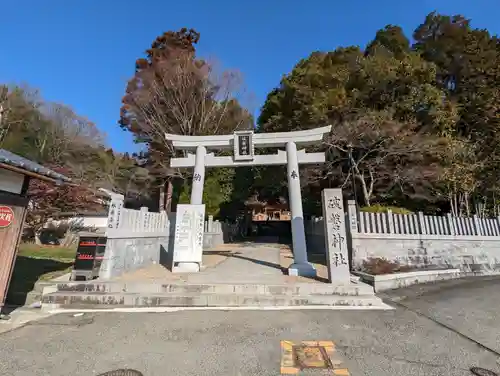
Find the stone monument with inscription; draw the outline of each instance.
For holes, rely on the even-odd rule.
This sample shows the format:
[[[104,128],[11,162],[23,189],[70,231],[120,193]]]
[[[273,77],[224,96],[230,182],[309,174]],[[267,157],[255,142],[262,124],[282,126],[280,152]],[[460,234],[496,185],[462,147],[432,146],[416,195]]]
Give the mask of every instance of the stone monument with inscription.
[[[194,205],[190,204],[177,204],[175,228],[172,272],[198,272],[201,268],[203,249],[204,221],[205,213],[205,204]]]
[[[336,189],[324,189],[322,193],[323,218],[326,250],[327,256],[328,278],[330,283],[337,283],[346,284],[350,283],[350,276],[349,259],[346,235],[346,231],[345,216],[343,202],[342,190],[340,188]]]
[[[191,204],[197,205],[202,204],[203,189],[206,167],[233,167],[267,165],[287,165],[287,172],[288,180],[294,262],[289,268],[289,275],[316,276],[316,270],[308,261],[307,256],[302,203],[299,170],[299,164],[316,164],[325,162],[325,153],[308,153],[303,149],[298,151],[297,146],[317,145],[331,130],[331,126],[294,132],[264,133],[255,133],[251,130],[237,131],[232,135],[202,136],[190,136],[166,134],[165,138],[170,141],[175,149],[189,152],[184,158],[172,158],[170,167],[177,168],[194,167],[191,196]],[[254,149],[259,148],[282,148],[286,150],[278,150],[276,154],[255,155]],[[233,150],[233,156],[217,156],[212,152],[207,154],[207,150],[225,150]]]

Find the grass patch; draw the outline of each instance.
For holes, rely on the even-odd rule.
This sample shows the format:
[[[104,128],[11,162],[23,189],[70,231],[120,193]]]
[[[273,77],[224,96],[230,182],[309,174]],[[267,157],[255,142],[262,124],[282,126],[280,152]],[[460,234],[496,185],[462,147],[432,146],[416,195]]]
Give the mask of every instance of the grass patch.
[[[76,248],[70,248],[38,245],[34,244],[20,244],[18,254],[9,288],[9,292],[7,298],[7,302],[11,304],[24,304],[27,294],[32,291],[36,282],[41,281],[47,281],[63,275],[71,271],[76,253]]]
[[[364,212],[373,213],[387,213],[389,209],[390,210],[391,210],[393,214],[413,214],[413,212],[405,208],[398,207],[392,206],[386,206],[379,204],[375,204],[371,206],[367,206],[360,208],[360,211]]]
[[[52,246],[48,246],[25,243],[19,245],[18,256],[38,258],[42,258],[54,260],[73,262],[76,254],[76,248],[71,248]]]

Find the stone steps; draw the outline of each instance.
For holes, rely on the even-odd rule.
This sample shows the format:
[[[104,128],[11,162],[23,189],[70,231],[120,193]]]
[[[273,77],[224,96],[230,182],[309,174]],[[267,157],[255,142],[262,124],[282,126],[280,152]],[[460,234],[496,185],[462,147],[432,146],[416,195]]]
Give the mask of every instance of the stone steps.
[[[9,291],[8,298],[8,303],[14,305],[25,306],[29,306],[33,304],[41,302],[42,295],[45,288],[59,284],[64,283],[68,283],[71,273],[66,274],[51,280],[44,280],[35,282],[32,290],[28,292]]]
[[[48,286],[54,286],[57,282],[44,281],[42,282],[36,282],[34,285],[32,290],[28,292],[20,292],[12,291],[14,292],[9,291],[8,298],[8,303],[10,304],[22,306],[26,305],[28,306],[32,304],[40,301],[43,293],[43,289]]]
[[[43,295],[57,292],[64,293],[80,292],[101,294],[106,293],[112,294],[119,293],[164,294],[189,294],[193,293],[202,294],[266,295],[305,296],[309,295],[366,296],[374,295],[373,287],[360,282],[356,282],[345,285],[338,285],[323,283],[301,283],[279,284],[225,283],[187,283],[179,282],[175,283],[155,282],[134,282],[116,281],[104,282],[94,281],[92,282],[74,282],[58,283],[44,288]]]
[[[88,282],[65,282],[45,287],[42,296],[42,309],[66,308],[75,309],[96,309],[142,307],[265,307],[306,306],[343,306],[385,308],[382,300],[376,297],[372,287],[356,280],[347,285],[338,285],[323,283],[294,283],[272,284],[238,283],[189,283],[178,281],[176,283],[160,281],[97,281]]]
[[[186,293],[182,294],[176,293],[153,294],[135,293],[100,293],[78,292],[55,292],[42,296],[42,309],[50,309],[63,308],[96,309],[135,307],[274,307],[297,306],[333,306],[374,307],[381,306],[381,300],[373,295],[363,296],[317,295],[272,295],[244,294],[194,293]]]

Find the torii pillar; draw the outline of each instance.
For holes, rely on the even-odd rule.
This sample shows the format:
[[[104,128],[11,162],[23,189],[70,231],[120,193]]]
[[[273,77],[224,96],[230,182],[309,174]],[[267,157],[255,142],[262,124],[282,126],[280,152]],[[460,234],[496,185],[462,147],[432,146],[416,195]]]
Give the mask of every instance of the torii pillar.
[[[331,131],[331,125],[321,128],[292,132],[266,133],[253,133],[253,131],[237,131],[233,135],[211,136],[189,136],[166,134],[166,139],[172,142],[174,148],[180,150],[196,151],[195,155],[189,154],[184,158],[172,158],[171,163],[172,168],[194,167],[191,197],[191,204],[202,204],[203,188],[204,184],[206,167],[233,167],[267,165],[287,165],[287,175],[291,216],[291,224],[294,262],[289,268],[289,275],[311,277],[316,275],[316,271],[312,264],[308,263],[299,172],[299,164],[316,164],[325,162],[325,153],[306,153],[304,149],[297,151],[297,145],[303,147],[316,144],[322,141],[324,136]],[[279,150],[277,154],[255,155],[254,151],[255,147],[267,148],[271,147],[284,148],[287,151]],[[214,150],[233,149],[233,156],[216,156],[212,153],[207,153],[208,149]]]

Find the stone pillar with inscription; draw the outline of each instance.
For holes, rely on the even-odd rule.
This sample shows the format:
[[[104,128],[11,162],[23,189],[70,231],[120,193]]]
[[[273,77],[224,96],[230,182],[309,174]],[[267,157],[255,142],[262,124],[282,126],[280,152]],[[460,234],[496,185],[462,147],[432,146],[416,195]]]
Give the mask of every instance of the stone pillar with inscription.
[[[327,255],[328,277],[330,283],[350,284],[350,274],[346,230],[345,216],[343,204],[342,190],[339,188],[337,189],[324,189],[322,193],[323,219],[324,223],[325,241]]]
[[[111,246],[112,241],[108,241],[99,271],[99,278],[104,279],[109,279],[113,277],[113,272],[116,268],[116,265],[123,261],[123,258],[120,258],[120,252],[121,250]],[[124,206],[124,196],[116,194],[112,194],[108,212],[108,218],[107,229],[111,230],[120,228],[120,223]]]
[[[286,144],[287,162],[287,169],[289,193],[289,199],[291,215],[291,225],[294,261],[294,262],[289,268],[289,275],[300,276],[307,276],[311,277],[316,276],[316,271],[313,265],[308,262],[303,213],[298,161],[296,144],[293,141]]]
[[[205,174],[205,164],[206,148],[203,146],[198,146],[196,149],[195,164],[193,173],[192,184],[192,189],[191,193],[190,202],[193,205],[201,205],[203,200],[203,193]]]
[[[205,211],[205,205],[179,204],[177,206],[174,241],[173,254],[173,261],[172,272],[199,272],[201,268],[203,249],[204,223]]]
[[[123,196],[119,195],[111,197],[111,200],[108,211],[108,215],[107,228],[112,229],[118,229],[119,227],[121,217],[121,213],[124,206],[124,201]]]

